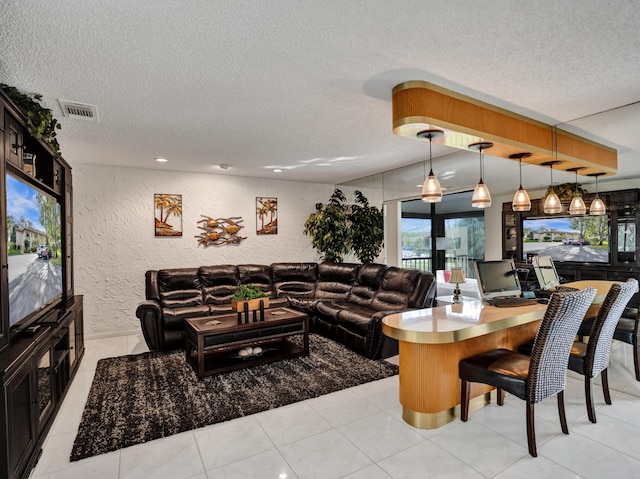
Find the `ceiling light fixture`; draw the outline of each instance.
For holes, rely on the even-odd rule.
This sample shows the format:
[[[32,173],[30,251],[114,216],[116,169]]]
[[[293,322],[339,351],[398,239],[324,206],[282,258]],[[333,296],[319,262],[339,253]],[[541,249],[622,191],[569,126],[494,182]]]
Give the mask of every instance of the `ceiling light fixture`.
[[[595,216],[600,216],[606,214],[606,207],[603,201],[599,196],[598,189],[598,177],[605,174],[602,172],[598,172],[596,173],[592,173],[587,176],[595,177],[596,193],[596,197],[592,202],[589,208],[589,214]]]
[[[482,150],[493,147],[493,143],[489,142],[477,142],[468,145],[468,148],[472,150],[478,150],[480,155],[480,179],[474,190],[472,198],[472,207],[483,208],[487,208],[491,206],[491,198],[489,190],[483,181],[484,164]]]
[[[276,173],[282,173],[283,170],[281,169],[274,169],[273,172]]]
[[[520,181],[519,188],[513,197],[512,206],[513,211],[530,211],[531,207],[531,201],[529,196],[526,190],[522,186],[522,158],[527,158],[531,156],[531,153],[527,152],[522,152],[509,155],[509,159],[519,159],[519,175]]]
[[[542,166],[550,166],[550,182],[549,193],[548,193],[544,203],[543,210],[545,214],[557,214],[562,212],[562,204],[558,196],[553,189],[553,165],[560,163],[562,162],[558,160],[554,160],[542,163]]]
[[[586,206],[579,190],[578,182],[577,177],[577,171],[583,169],[583,167],[576,167],[566,170],[575,172],[575,193],[570,205],[569,210],[570,215],[584,215],[586,212]]]
[[[154,160],[157,162],[161,163],[165,163],[168,162],[168,159],[164,158],[155,158]]]
[[[426,177],[422,188],[422,201],[432,203],[441,202],[443,194],[441,186],[434,174],[432,168],[432,139],[444,135],[444,131],[436,129],[429,129],[417,133],[417,137],[421,139],[429,139],[429,161],[430,169],[428,177]]]

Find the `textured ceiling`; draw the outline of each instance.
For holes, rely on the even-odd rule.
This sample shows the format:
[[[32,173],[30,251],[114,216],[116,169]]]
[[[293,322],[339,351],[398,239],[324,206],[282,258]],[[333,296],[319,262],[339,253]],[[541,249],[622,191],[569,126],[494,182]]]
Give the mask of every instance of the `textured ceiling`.
[[[418,78],[576,133],[619,150],[619,178],[640,177],[640,105],[617,108],[640,101],[640,8],[637,1],[565,0],[478,2],[474,0],[385,2],[381,1],[265,1],[157,0],[153,2],[76,0],[7,0],[0,3],[0,81],[44,96],[44,104],[53,109],[63,126],[59,138],[65,158],[72,166],[84,163],[214,173],[328,183],[340,183],[424,160],[428,154],[423,143],[395,136],[391,129],[391,89],[398,83]],[[434,170],[445,187],[456,188],[477,181],[477,156],[434,146]],[[490,157],[489,149],[484,179],[496,193],[516,189],[509,181],[492,184],[492,177],[517,174],[517,163]],[[100,121],[95,123],[63,117],[58,98],[97,105]],[[548,182],[548,170],[527,166],[524,184],[532,189]],[[168,157],[168,164],[155,164],[154,157]],[[558,175],[557,181],[571,181],[574,177]],[[285,170],[278,175],[271,172],[276,166]]]

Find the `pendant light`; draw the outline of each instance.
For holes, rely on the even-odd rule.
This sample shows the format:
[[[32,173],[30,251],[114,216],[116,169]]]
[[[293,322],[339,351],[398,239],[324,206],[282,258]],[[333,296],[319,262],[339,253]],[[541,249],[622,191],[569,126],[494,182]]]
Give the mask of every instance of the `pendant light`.
[[[526,190],[522,186],[522,158],[527,158],[531,156],[531,153],[527,152],[518,153],[512,154],[508,158],[515,159],[519,159],[519,175],[520,181],[519,188],[513,197],[512,206],[512,211],[530,211],[531,207],[531,201],[529,196]]]
[[[606,207],[603,201],[599,196],[598,191],[598,177],[604,175],[604,172],[599,172],[595,173],[592,173],[587,176],[595,177],[596,181],[595,180],[596,190],[596,197],[592,202],[589,208],[589,214],[595,216],[600,216],[606,214]]]
[[[582,197],[578,190],[577,171],[583,169],[583,167],[575,167],[566,170],[575,172],[575,193],[570,205],[569,210],[570,215],[584,215],[586,212],[586,206]]]
[[[553,177],[552,173],[553,169],[553,165],[562,162],[558,160],[553,160],[546,162],[542,163],[543,166],[550,166],[550,172],[551,176],[550,181],[550,189],[544,203],[543,210],[545,214],[557,214],[562,212],[562,205],[560,200],[558,196],[553,189]]]
[[[493,147],[493,143],[489,142],[479,142],[468,145],[468,148],[472,150],[478,150],[480,154],[480,179],[474,190],[472,198],[472,207],[483,208],[491,207],[491,198],[489,190],[483,181],[483,174],[484,170],[483,165],[483,156],[482,151],[489,148]]]
[[[443,194],[441,186],[434,174],[432,170],[432,139],[444,135],[444,130],[430,129],[417,133],[417,137],[423,139],[425,138],[429,140],[429,163],[430,169],[428,177],[426,177],[422,188],[422,201],[432,203],[441,202]]]

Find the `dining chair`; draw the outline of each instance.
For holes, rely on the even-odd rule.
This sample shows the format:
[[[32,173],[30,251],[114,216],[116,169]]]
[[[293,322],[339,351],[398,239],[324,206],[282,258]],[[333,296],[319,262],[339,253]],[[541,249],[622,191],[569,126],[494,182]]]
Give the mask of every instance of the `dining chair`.
[[[586,336],[589,336],[588,342],[584,342],[580,334],[580,329],[584,329],[584,321],[579,329],[580,340],[574,342],[569,356],[568,369],[584,376],[586,405],[589,420],[595,424],[596,418],[592,388],[592,379],[600,373],[605,404],[611,404],[607,370],[610,356],[611,345],[616,327],[628,302],[638,289],[638,282],[633,278],[624,283],[615,283],[610,288],[594,319],[590,321],[591,326]],[[525,354],[530,354],[532,346],[530,343],[519,346],[518,352]]]
[[[579,326],[596,293],[594,288],[588,287],[581,291],[569,293],[553,293],[535,337],[531,357],[506,349],[498,349],[480,354],[461,360],[459,364],[459,376],[461,380],[461,420],[467,422],[469,413],[470,383],[475,382],[497,387],[497,405],[504,405],[504,391],[508,392],[524,400],[526,405],[526,423],[529,454],[533,457],[537,457],[534,417],[534,405],[548,397],[556,394],[562,432],[568,435],[568,430],[565,413],[563,392],[566,385],[566,375],[568,358],[571,347]]]
[[[616,327],[627,304],[638,289],[638,281],[630,278],[627,282],[613,284],[599,309],[590,331],[588,342],[574,341],[570,354],[568,365],[569,369],[584,376],[586,405],[589,420],[596,424],[596,417],[593,399],[592,386],[592,379],[600,373],[604,397],[606,404],[612,404],[609,390],[607,369],[609,364],[611,345]]]
[[[635,374],[636,380],[640,382],[640,311],[636,311],[633,317],[622,317],[617,324],[613,337],[615,339],[626,343],[632,345]]]

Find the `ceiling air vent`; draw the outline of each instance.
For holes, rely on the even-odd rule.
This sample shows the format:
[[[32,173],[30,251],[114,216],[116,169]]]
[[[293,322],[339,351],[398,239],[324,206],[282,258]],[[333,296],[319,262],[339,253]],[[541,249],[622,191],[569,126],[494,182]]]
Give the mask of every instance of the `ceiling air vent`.
[[[92,121],[98,121],[97,107],[94,105],[85,104],[77,102],[59,99],[58,101],[65,116],[71,118]]]

